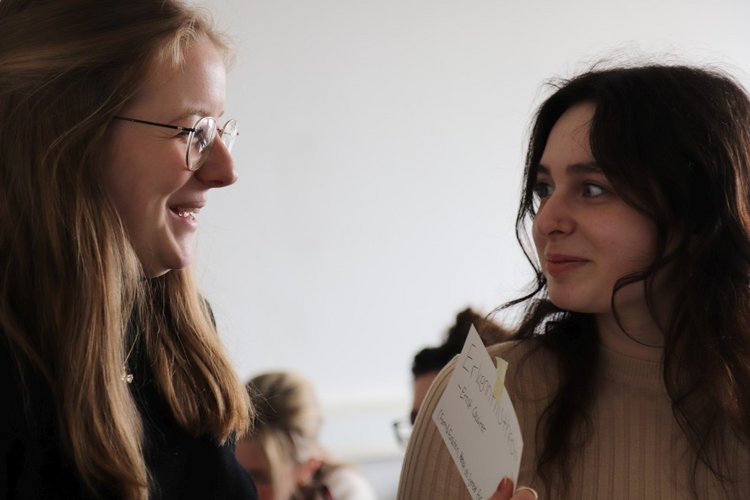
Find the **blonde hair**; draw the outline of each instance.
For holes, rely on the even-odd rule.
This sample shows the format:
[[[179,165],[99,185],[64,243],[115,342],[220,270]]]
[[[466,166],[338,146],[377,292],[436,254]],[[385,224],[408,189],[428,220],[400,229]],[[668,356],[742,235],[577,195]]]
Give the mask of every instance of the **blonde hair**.
[[[286,470],[283,463],[291,461],[296,467],[313,458],[325,459],[325,453],[318,441],[322,422],[320,407],[311,384],[307,379],[295,373],[284,371],[272,371],[255,376],[245,385],[252,398],[256,411],[256,416],[253,426],[254,430],[252,438],[260,447],[268,460],[275,492],[279,491],[281,480],[279,474]]]
[[[146,281],[120,218],[101,186],[105,137],[110,121],[143,84],[153,68],[163,64],[180,65],[185,48],[202,36],[227,53],[226,45],[202,13],[175,0],[4,0],[0,1],[0,253],[0,329],[9,340],[23,379],[30,370],[40,373],[52,391],[62,445],[72,459],[86,487],[101,496],[103,486],[125,499],[147,499],[151,488],[143,452],[143,431],[140,415],[127,385],[121,379],[131,345],[127,345],[129,323],[142,335],[157,386],[178,424],[193,435],[209,434],[222,443],[234,433],[243,434],[249,427],[253,412],[246,391],[234,373],[216,333],[208,306],[198,293],[189,269],[176,271]]]

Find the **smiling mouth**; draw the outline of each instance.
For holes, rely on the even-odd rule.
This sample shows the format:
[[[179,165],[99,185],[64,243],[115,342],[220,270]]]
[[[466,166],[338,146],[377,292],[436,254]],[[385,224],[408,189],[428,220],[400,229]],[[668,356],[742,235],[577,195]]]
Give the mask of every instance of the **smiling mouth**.
[[[548,274],[554,277],[560,276],[579,268],[589,262],[585,259],[570,257],[557,257],[559,258],[547,259],[546,266]]]
[[[196,219],[196,215],[200,212],[200,208],[189,208],[177,207],[172,209],[172,210],[178,217],[195,221]]]

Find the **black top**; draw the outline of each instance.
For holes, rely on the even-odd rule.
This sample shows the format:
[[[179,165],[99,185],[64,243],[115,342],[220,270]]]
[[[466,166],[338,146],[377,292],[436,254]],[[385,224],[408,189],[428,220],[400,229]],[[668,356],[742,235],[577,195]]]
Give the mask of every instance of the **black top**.
[[[83,485],[70,458],[62,450],[51,391],[40,375],[26,375],[24,392],[5,335],[0,331],[0,399],[6,403],[0,413],[0,449],[3,459],[0,463],[0,499],[42,499],[46,500],[91,499],[91,495]],[[151,496],[152,500],[190,499],[257,500],[257,492],[249,476],[235,459],[233,441],[221,446],[208,436],[194,438],[176,424],[149,376],[148,364],[141,355],[133,365],[134,378],[131,389],[143,417],[146,461],[154,485]]]

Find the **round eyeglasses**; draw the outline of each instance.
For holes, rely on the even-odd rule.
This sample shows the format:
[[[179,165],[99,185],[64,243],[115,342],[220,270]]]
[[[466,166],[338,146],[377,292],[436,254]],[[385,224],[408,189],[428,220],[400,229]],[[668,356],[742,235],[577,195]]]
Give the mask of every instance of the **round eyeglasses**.
[[[233,119],[228,120],[223,127],[217,127],[216,119],[212,117],[203,117],[198,120],[193,127],[185,127],[120,116],[115,116],[113,119],[177,130],[182,134],[187,134],[187,143],[185,160],[188,171],[197,171],[206,160],[218,134],[227,149],[231,152],[235,139],[239,135],[237,121]]]

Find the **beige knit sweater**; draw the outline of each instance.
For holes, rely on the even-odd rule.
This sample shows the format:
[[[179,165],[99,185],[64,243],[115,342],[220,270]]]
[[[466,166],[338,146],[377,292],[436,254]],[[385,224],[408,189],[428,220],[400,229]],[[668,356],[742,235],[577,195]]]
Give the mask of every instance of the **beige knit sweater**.
[[[572,476],[568,497],[572,499],[645,499],[682,500],[691,498],[689,483],[692,455],[683,434],[673,416],[670,403],[663,383],[660,363],[629,358],[607,350],[602,350],[600,375],[604,380],[591,416],[595,424],[585,448],[572,459]],[[422,406],[404,460],[398,492],[398,500],[458,500],[471,498],[432,419],[432,414],[452,373],[455,360],[435,380]],[[535,473],[536,453],[535,427],[557,385],[556,363],[551,353],[542,349],[536,351],[523,362],[519,361],[531,350],[533,340],[520,343],[504,343],[489,348],[491,357],[499,356],[509,362],[506,385],[519,418],[524,444],[518,484],[534,486],[542,499],[559,497],[548,492]],[[728,455],[729,472],[736,481],[721,483],[702,465],[697,472],[698,499],[750,499],[750,450],[736,439],[729,444]]]

